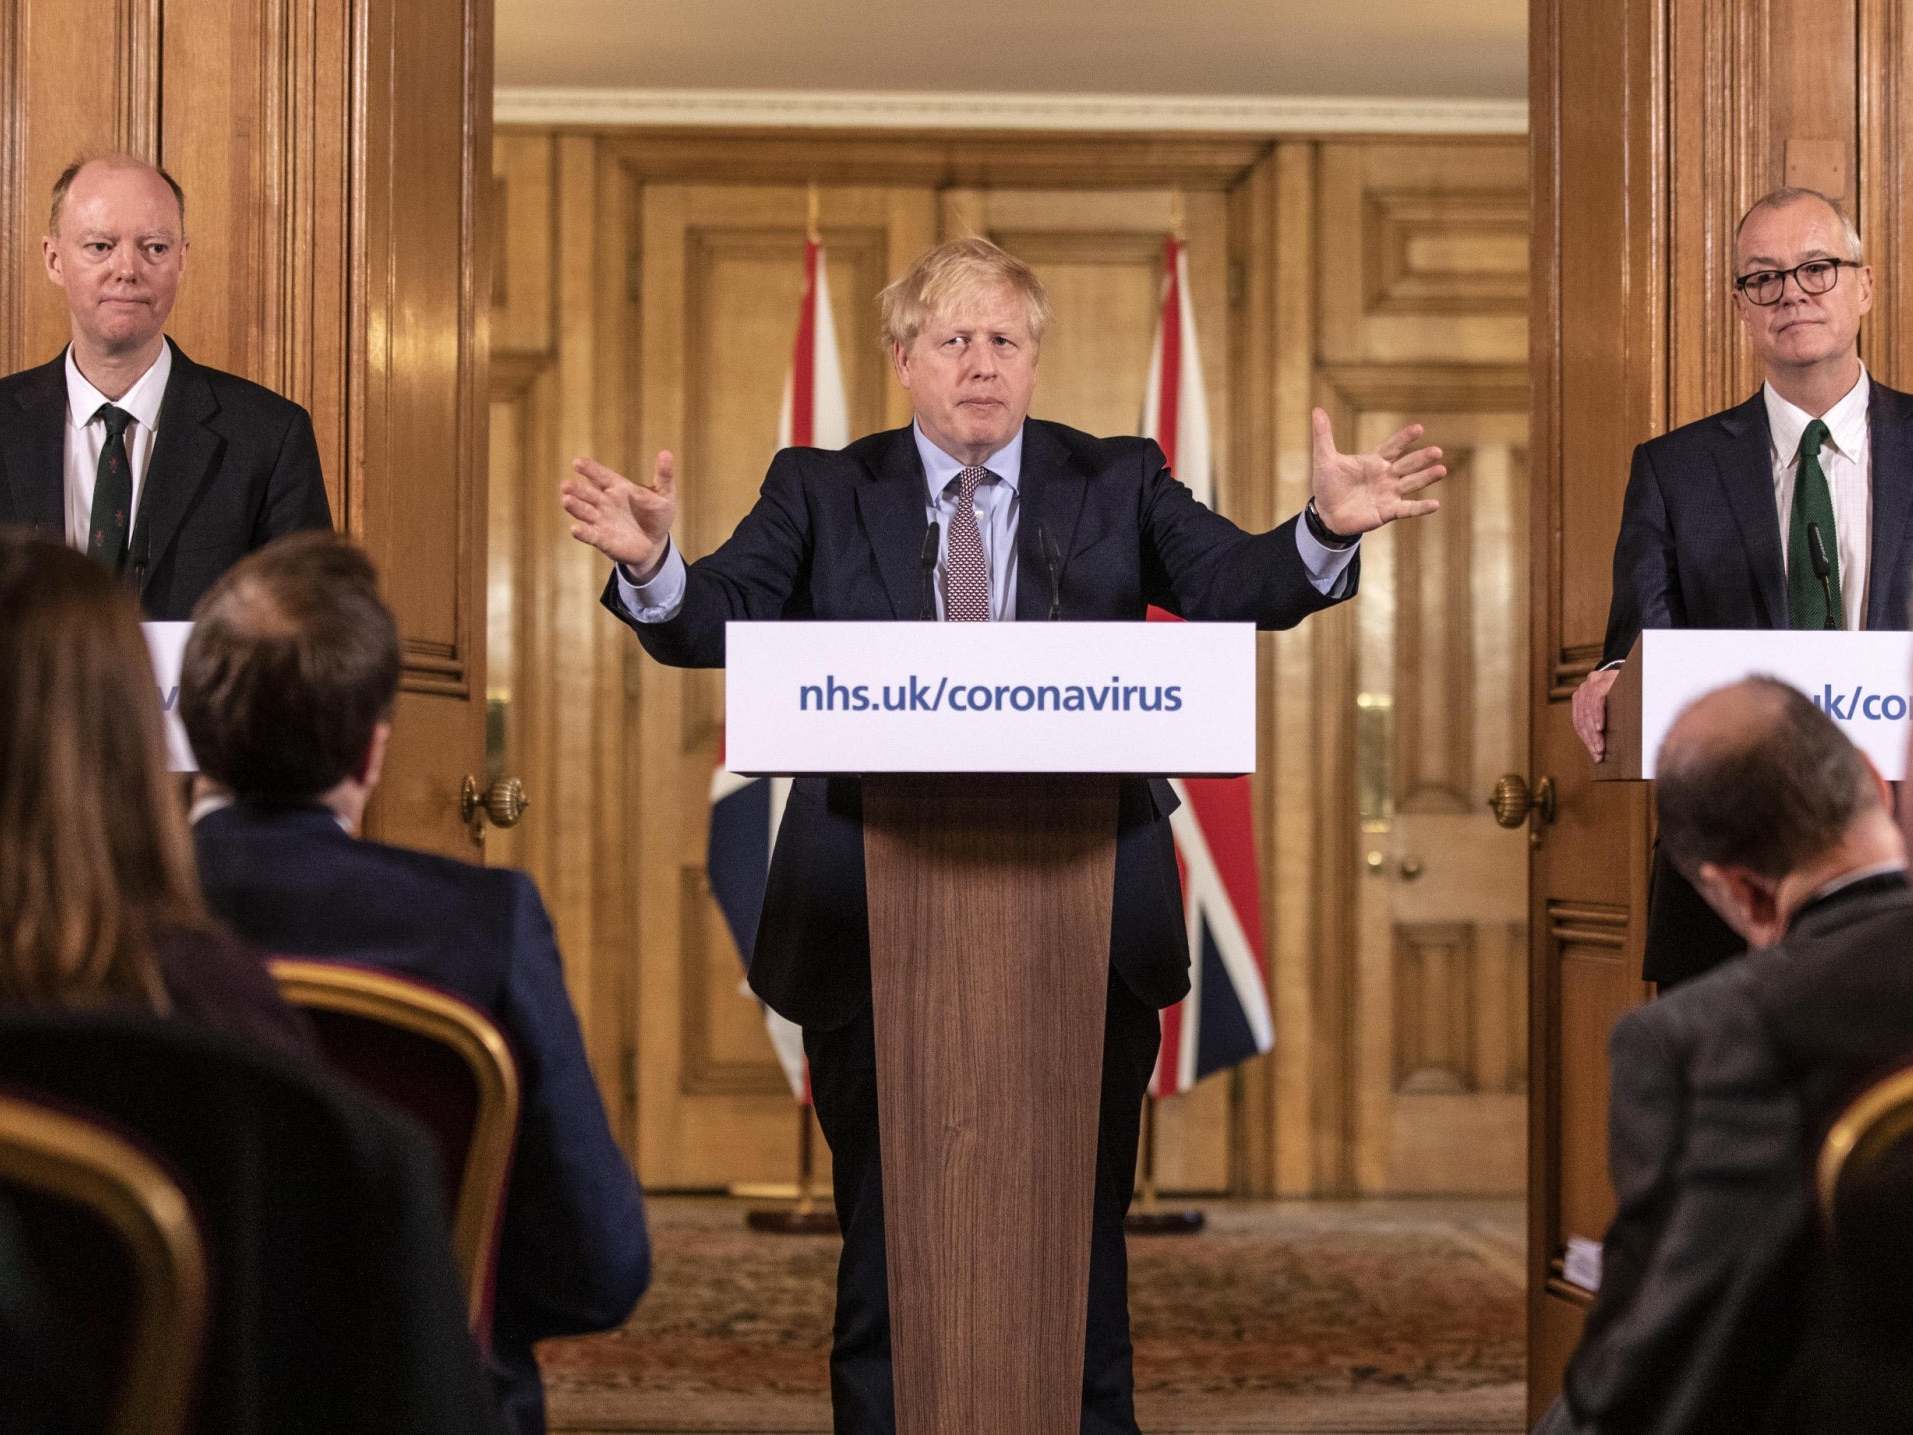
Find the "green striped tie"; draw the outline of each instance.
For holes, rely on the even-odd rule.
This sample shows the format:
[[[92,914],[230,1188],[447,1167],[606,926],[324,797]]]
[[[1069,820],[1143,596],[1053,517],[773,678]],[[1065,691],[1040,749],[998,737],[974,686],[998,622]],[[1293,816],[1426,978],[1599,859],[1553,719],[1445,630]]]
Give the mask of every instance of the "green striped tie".
[[[1790,622],[1792,628],[1813,630],[1844,627],[1838,554],[1830,489],[1817,455],[1830,434],[1825,422],[1815,419],[1805,428],[1800,445],[1798,470],[1793,498],[1787,551]],[[1809,523],[1817,527],[1829,567],[1828,581],[1824,590],[1815,569],[1808,534]],[[1829,624],[1828,593],[1831,593],[1832,610]]]

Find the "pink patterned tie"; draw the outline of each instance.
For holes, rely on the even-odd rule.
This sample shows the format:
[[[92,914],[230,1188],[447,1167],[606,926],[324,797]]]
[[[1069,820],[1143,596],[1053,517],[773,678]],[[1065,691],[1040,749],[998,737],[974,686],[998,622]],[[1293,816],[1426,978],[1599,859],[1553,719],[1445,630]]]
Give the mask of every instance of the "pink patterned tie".
[[[945,621],[988,621],[990,617],[988,570],[975,511],[975,494],[978,483],[989,475],[983,467],[964,467],[958,476],[959,487],[954,514],[949,524],[946,572]]]

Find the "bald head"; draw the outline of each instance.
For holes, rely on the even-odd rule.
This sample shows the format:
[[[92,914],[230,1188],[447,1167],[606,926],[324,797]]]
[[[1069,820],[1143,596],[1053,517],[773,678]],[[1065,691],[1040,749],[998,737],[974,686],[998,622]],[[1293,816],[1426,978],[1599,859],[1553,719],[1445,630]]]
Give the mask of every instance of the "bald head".
[[[1682,872],[1692,877],[1703,864],[1737,867],[1776,882],[1819,860],[1846,838],[1852,827],[1882,812],[1878,783],[1865,759],[1833,722],[1796,688],[1757,676],[1714,691],[1684,708],[1666,735],[1657,760],[1656,791],[1662,849]]]
[[[56,179],[51,192],[48,235],[58,236],[67,199],[74,185],[84,175],[107,171],[126,171],[143,173],[163,183],[170,192],[176,205],[178,230],[183,238],[185,202],[182,187],[167,170],[140,157],[124,152],[110,152],[105,154],[81,158],[70,162]]]

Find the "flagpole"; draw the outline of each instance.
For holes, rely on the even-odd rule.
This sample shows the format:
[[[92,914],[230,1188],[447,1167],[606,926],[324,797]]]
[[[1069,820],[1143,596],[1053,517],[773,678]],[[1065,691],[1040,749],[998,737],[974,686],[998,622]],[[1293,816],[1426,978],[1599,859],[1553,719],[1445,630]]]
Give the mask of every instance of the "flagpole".
[[[811,243],[820,243],[820,190],[814,179],[807,184],[806,240]]]
[[[1141,1137],[1140,1198],[1136,1208],[1131,1210],[1125,1221],[1126,1231],[1136,1234],[1192,1234],[1200,1231],[1206,1223],[1205,1213],[1197,1209],[1170,1209],[1159,1206],[1156,1172],[1156,1125],[1158,1098],[1152,1093],[1145,1097]]]
[[[808,1104],[798,1103],[799,1124],[797,1149],[798,1171],[795,1207],[750,1210],[745,1220],[749,1229],[783,1235],[834,1235],[839,1227],[833,1209],[818,1206],[814,1196],[814,1146],[812,1109]]]

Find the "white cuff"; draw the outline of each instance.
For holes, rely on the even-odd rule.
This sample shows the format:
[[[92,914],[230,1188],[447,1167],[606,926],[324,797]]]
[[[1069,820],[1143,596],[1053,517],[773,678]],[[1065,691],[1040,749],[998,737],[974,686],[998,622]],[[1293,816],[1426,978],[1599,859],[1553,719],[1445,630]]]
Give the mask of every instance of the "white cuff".
[[[1331,548],[1321,542],[1310,532],[1306,521],[1299,518],[1295,525],[1297,550],[1312,584],[1324,597],[1338,597],[1345,587],[1347,570],[1360,545],[1359,539],[1343,548]]]
[[[642,584],[635,583],[629,570],[623,563],[614,567],[620,601],[634,621],[645,624],[666,622],[676,617],[683,604],[687,582],[687,568],[673,540],[667,539],[667,552],[661,568],[649,581]]]

